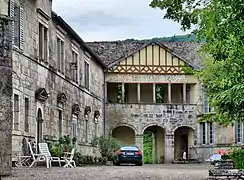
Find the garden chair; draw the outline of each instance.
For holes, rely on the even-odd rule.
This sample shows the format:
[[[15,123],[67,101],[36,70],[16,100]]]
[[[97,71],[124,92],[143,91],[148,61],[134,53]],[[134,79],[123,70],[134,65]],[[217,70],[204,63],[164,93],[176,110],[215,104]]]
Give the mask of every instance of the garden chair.
[[[30,151],[33,161],[29,167],[31,167],[35,165],[35,164],[39,162],[44,162],[45,160],[47,164],[47,168],[49,168],[48,160],[45,155],[41,154],[38,154],[34,153],[33,148],[32,150],[32,146],[30,142],[28,142],[28,146],[30,150]]]
[[[52,167],[51,162],[58,162],[60,167],[61,167],[61,161],[59,157],[52,157],[52,156],[49,150],[47,143],[40,143],[38,144],[39,148],[40,154],[44,155],[46,157],[47,161],[47,167],[50,166],[48,167]]]
[[[62,157],[62,162],[63,162],[67,163],[62,167],[72,167],[70,168],[76,167],[75,161],[73,160],[75,151],[75,148],[74,148],[70,151],[72,152],[64,152],[64,157]],[[73,162],[73,166],[72,164]]]
[[[18,157],[16,158],[19,159],[15,162],[15,166],[18,167],[23,167],[30,166],[31,156],[24,156],[19,153]]]

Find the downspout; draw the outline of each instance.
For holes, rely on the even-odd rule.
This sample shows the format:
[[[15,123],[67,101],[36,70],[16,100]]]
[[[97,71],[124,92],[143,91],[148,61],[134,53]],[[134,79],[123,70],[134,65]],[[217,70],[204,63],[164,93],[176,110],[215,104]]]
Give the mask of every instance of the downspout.
[[[106,75],[105,77],[106,71],[105,69],[104,72],[104,76],[103,89],[104,93],[103,104],[103,134],[105,137],[106,133],[106,120],[107,116],[106,109],[107,99],[106,84],[106,80],[105,79]]]

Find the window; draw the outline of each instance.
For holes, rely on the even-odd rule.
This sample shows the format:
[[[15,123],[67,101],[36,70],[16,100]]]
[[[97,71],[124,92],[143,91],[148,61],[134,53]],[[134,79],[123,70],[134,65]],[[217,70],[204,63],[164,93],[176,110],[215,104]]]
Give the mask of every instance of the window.
[[[15,130],[19,130],[19,96],[16,94],[14,94],[14,103],[13,118],[13,129]]]
[[[44,24],[39,23],[39,58],[45,61],[46,63],[48,60],[48,28],[43,25]]]
[[[77,119],[78,119],[77,115],[72,115],[72,133],[73,137],[77,137]]]
[[[62,110],[58,110],[58,118],[59,116],[58,121],[59,119],[58,123],[59,135],[60,138],[62,135],[62,126],[63,122],[62,117],[63,119],[62,114]]]
[[[23,23],[24,17],[24,12],[23,7],[20,3],[19,0],[10,0],[10,17],[14,19],[14,21],[12,21],[12,43],[21,49],[23,49],[23,44],[24,26],[24,21]]]
[[[209,144],[213,144],[214,142],[214,135],[213,124],[211,121],[209,124],[208,122],[209,134]]]
[[[89,90],[89,77],[90,79],[89,75],[90,77],[89,72],[90,74],[89,64],[86,60],[84,66],[84,70],[85,74],[84,72],[85,82],[85,88]]]
[[[29,99],[27,98],[25,98],[25,132],[29,132],[29,119],[28,121],[29,117]]]
[[[74,82],[78,83],[78,54],[74,51],[72,51],[72,56],[71,71],[71,78]]]
[[[200,124],[200,128],[201,134],[200,133],[201,137],[201,144],[204,145],[206,144],[206,123],[205,122],[201,122]]]
[[[235,125],[235,139],[236,143],[241,143],[242,141],[243,135],[242,131],[243,133],[243,124],[240,122],[236,122]]]
[[[64,66],[65,68],[64,63],[64,42],[59,38],[57,38],[57,62],[58,70],[62,73],[64,73]]]
[[[203,112],[206,113],[210,113],[211,111],[211,107],[209,106],[207,94],[205,92],[203,95]]]

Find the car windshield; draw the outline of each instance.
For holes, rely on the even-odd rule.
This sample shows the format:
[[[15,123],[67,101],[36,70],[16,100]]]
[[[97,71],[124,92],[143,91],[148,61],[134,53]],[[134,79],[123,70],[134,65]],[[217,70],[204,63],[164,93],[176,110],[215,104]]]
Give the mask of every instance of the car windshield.
[[[129,146],[120,147],[122,148],[120,149],[125,151],[126,150],[136,151],[140,150],[136,147],[130,146]]]

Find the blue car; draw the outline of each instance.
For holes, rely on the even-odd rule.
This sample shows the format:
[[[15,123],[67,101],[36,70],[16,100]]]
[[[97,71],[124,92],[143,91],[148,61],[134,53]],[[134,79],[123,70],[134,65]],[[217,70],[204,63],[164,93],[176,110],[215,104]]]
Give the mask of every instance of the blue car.
[[[137,146],[131,145],[124,145],[126,146],[121,146],[121,147],[115,154],[113,162],[114,165],[121,165],[119,164],[124,163],[135,164],[137,166],[142,166],[143,164],[143,156],[141,151]]]

